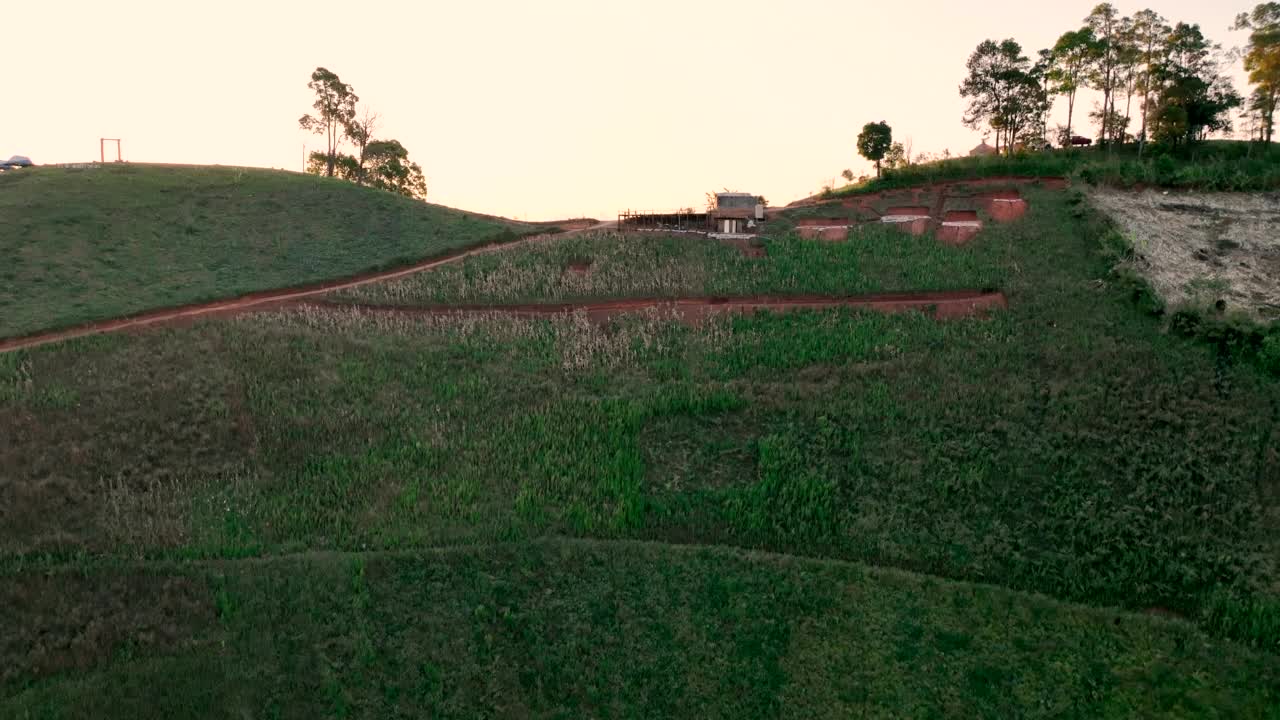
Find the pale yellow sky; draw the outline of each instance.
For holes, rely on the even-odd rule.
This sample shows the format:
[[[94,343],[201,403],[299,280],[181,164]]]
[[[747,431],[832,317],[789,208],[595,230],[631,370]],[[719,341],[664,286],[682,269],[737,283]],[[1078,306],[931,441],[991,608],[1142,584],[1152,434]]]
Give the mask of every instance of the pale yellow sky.
[[[862,123],[884,119],[919,151],[968,151],[981,137],[960,124],[963,103],[957,94],[967,55],[984,38],[1015,37],[1030,54],[1081,23],[1093,0],[954,2],[916,0],[755,2],[544,0],[540,2],[329,2],[244,2],[8,0],[0,24],[12,36],[1,63],[0,155],[23,154],[45,163],[95,160],[100,136],[123,138],[125,159],[142,162],[209,163],[301,169],[304,144],[316,149],[321,139],[299,131],[295,120],[310,109],[308,75],[319,64],[337,72],[383,119],[381,136],[399,138],[425,170],[433,203],[532,219],[585,215],[610,217],[623,208],[665,209],[700,204],[706,191],[726,188],[763,194],[775,204],[810,194],[845,168],[866,171],[853,143]],[[1253,3],[1160,0],[1142,4],[1116,3],[1125,15],[1149,6],[1171,19],[1200,23],[1209,37],[1228,46],[1243,43],[1242,34],[1227,32],[1233,17]],[[1054,111],[1065,118],[1065,100]]]

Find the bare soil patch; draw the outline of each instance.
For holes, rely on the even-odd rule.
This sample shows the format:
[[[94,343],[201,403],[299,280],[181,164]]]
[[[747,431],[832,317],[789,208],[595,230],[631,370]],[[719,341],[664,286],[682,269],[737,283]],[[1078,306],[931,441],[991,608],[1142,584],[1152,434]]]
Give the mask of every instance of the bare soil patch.
[[[1280,319],[1280,196],[1270,194],[1170,192],[1151,190],[1133,192],[1099,189],[1091,192],[1092,201],[1118,224],[1134,243],[1138,268],[1167,303],[1203,306],[1222,304],[1227,311],[1241,311],[1254,318],[1269,321]]]
[[[970,210],[952,210],[946,212],[938,232],[938,239],[942,242],[953,245],[961,245],[973,239],[982,230],[982,224],[976,211]]]
[[[932,226],[931,210],[927,207],[921,206],[890,207],[881,219],[884,223],[889,223],[914,236],[921,236],[927,233]]]

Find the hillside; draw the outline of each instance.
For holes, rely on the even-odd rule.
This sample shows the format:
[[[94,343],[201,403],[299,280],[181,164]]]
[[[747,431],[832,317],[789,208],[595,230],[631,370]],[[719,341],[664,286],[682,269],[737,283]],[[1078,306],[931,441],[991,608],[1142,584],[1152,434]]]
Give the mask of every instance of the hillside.
[[[800,205],[814,200],[847,197],[933,183],[987,177],[1074,178],[1086,182],[1123,188],[1156,187],[1185,190],[1256,192],[1280,189],[1280,147],[1243,142],[1218,140],[1201,143],[1189,148],[1170,150],[1152,147],[1140,156],[1136,147],[1078,149],[1018,154],[1010,156],[959,157],[884,171],[883,176],[833,189],[817,197],[799,201]]]
[[[226,167],[155,166],[128,164],[73,169],[45,168],[0,175],[0,255],[7,259],[0,271],[0,338],[262,290],[296,286],[404,264],[464,246],[535,230],[532,226],[477,216],[340,181],[280,171]]]
[[[745,248],[704,238],[592,233],[521,244],[407,276],[260,311],[78,339],[0,354],[0,602],[17,619],[0,649],[0,716],[9,717],[766,717],[1266,717],[1280,701],[1280,380],[1237,343],[1177,333],[1136,299],[1122,238],[1081,189],[1043,182],[909,189],[783,212],[760,244]],[[532,319],[493,306],[643,297],[717,296],[917,292],[960,288],[999,291],[1008,307],[939,322],[930,312],[871,313],[846,307],[686,319],[661,306],[603,319],[569,310]],[[915,206],[934,218],[959,213],[975,232],[944,239],[945,226],[895,220]]]

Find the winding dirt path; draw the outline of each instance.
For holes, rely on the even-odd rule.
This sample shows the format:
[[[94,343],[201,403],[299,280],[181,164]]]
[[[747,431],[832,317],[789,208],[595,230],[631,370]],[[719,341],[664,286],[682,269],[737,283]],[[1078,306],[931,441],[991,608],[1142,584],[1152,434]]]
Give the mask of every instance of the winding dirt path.
[[[275,290],[262,291],[227,299],[154,310],[128,316],[92,322],[63,329],[43,332],[0,340],[0,353],[43,345],[90,335],[113,332],[215,315],[225,315],[283,305],[333,291],[394,279],[460,261],[471,256],[495,251],[518,245],[555,238],[586,231],[578,230],[564,233],[529,236],[489,243],[444,253],[427,260],[395,269],[361,274],[319,283]]]

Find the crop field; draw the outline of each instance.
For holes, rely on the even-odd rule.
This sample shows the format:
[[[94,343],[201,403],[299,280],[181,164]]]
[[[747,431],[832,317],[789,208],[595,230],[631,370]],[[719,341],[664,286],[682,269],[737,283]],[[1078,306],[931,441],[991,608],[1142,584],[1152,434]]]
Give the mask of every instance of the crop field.
[[[710,238],[648,234],[599,233],[544,240],[467,258],[461,262],[387,282],[374,283],[332,293],[328,298],[336,302],[381,305],[491,304],[559,302],[642,297],[655,298],[817,294],[843,296],[890,291],[956,290],[1000,287],[1017,262],[1013,236],[993,233],[991,241],[950,248],[930,236],[912,237],[892,227],[873,225],[855,229],[845,242],[803,240],[783,228],[765,243],[763,256],[749,257],[739,248]]]
[[[524,301],[677,293],[830,292],[992,284],[1006,293],[1011,307],[988,318],[937,322],[921,314],[883,315],[844,310],[713,318],[691,327],[656,309],[598,324],[577,313],[534,321],[496,314],[434,317],[327,306],[293,308],[72,341],[0,356],[0,599],[17,610],[0,646],[0,717],[275,715],[280,717],[421,715],[724,717],[964,714],[978,717],[1184,715],[1267,716],[1280,702],[1280,380],[1218,347],[1165,332],[1111,276],[1104,223],[1074,194],[1031,190],[1029,214],[958,247],[869,228],[844,243],[776,239],[763,259],[712,243],[588,236],[533,243],[430,272],[398,291],[372,285],[343,297],[381,304]]]
[[[6,634],[4,681],[23,684],[19,666],[76,678],[62,683],[36,682],[0,704],[6,717],[480,717],[767,718],[951,716],[998,718],[1031,715],[1106,718],[1145,716],[1269,717],[1278,681],[1274,657],[1213,639],[1176,620],[1081,607],[986,585],[970,585],[851,565],[729,550],[614,541],[546,540],[438,551],[291,556],[250,563],[123,564],[110,570],[63,570],[31,580],[17,596],[0,585],[0,597],[22,623],[19,634]],[[88,615],[100,621],[91,637],[75,634]]]
[[[142,166],[130,164],[76,169],[40,168],[36,171],[0,174],[0,253],[0,339],[153,309],[223,298],[255,291],[299,285],[404,264],[460,247],[536,231],[534,227],[465,213],[334,180],[268,170],[225,167]]]

